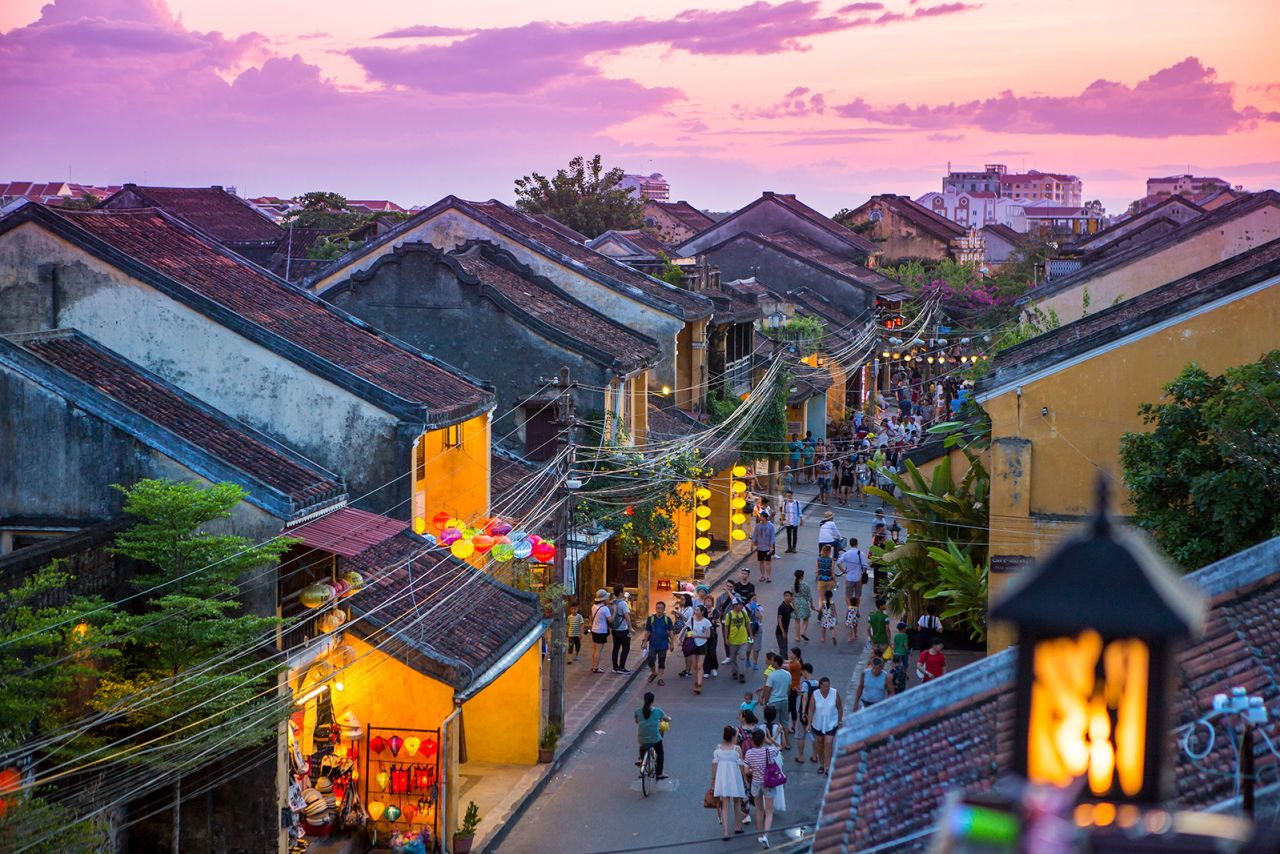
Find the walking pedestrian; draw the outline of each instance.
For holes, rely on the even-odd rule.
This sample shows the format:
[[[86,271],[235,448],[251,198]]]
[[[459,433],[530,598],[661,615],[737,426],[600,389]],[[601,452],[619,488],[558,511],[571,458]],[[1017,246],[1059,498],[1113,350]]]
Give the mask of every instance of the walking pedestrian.
[[[885,610],[885,600],[881,598],[875,600],[876,610],[869,616],[868,625],[868,634],[870,643],[873,647],[878,646],[882,651],[889,646],[890,640],[888,633],[889,618]]]
[[[806,431],[805,437],[802,443],[802,482],[809,483],[813,481],[814,477],[814,459],[816,451],[816,443],[813,438],[812,431]]]
[[[835,561],[833,557],[833,544],[824,544],[819,547],[819,552],[815,565],[815,575],[818,593],[816,603],[819,607],[824,600],[828,593],[834,589],[836,583],[835,578]]]
[[[882,701],[893,694],[889,676],[884,667],[883,648],[877,648],[873,647],[869,662],[860,675],[854,699],[854,708],[866,708]]]
[[[706,648],[711,631],[711,623],[707,617],[705,605],[699,604],[694,607],[694,614],[685,629],[685,640],[681,643],[686,656],[686,671],[694,677],[693,693],[700,694],[702,690],[704,661],[706,656]]]
[[[893,654],[893,666],[890,674],[895,693],[901,693],[906,689],[907,677],[910,655],[910,640],[907,630],[907,622],[899,621],[896,626],[896,630],[893,636],[892,648]]]
[[[592,649],[592,673],[604,673],[603,669],[599,667],[599,661],[602,650],[610,635],[610,624],[613,618],[613,611],[610,605],[610,595],[608,591],[602,588],[597,591],[594,602],[591,621]]]
[[[819,680],[817,690],[809,695],[810,726],[815,742],[815,752],[818,758],[818,774],[825,774],[833,756],[834,738],[843,721],[843,705],[838,691],[831,687],[830,679],[825,676]]]
[[[795,594],[791,591],[784,591],[783,600],[777,608],[777,616],[775,628],[775,637],[780,654],[786,651],[792,616],[794,611]]]
[[[832,644],[837,645],[836,629],[837,619],[832,590],[827,590],[823,601],[820,606],[819,616],[820,628],[820,643],[825,643],[829,633]]]
[[[776,529],[769,517],[765,516],[757,521],[752,531],[752,544],[756,552],[759,572],[762,583],[772,583],[772,558],[776,548]]]
[[[837,577],[844,576],[846,585],[846,601],[861,598],[863,585],[869,580],[869,565],[865,556],[860,548],[857,538],[850,538],[848,547],[835,562],[835,573]]]
[[[568,614],[566,618],[567,652],[573,657],[566,659],[568,664],[575,663],[580,654],[581,648],[581,638],[584,620],[583,616],[579,613],[579,607],[576,601],[568,603]]]
[[[797,705],[798,711],[795,745],[795,762],[804,763],[804,754],[806,742],[812,743],[813,735],[809,727],[811,713],[809,695],[818,687],[818,680],[813,678],[814,670],[812,663],[805,662],[802,667],[802,677]],[[816,753],[811,758],[816,761]]]
[[[940,636],[943,629],[941,621],[937,614],[937,605],[930,604],[926,606],[926,613],[920,616],[917,622],[917,627],[921,637],[920,649],[928,649],[932,644],[934,638]]]
[[[785,811],[784,777],[781,772],[782,754],[777,747],[765,743],[764,731],[757,729],[752,734],[752,745],[743,758],[750,769],[751,792],[756,801],[758,814],[763,813],[762,835],[756,840],[767,849],[770,844],[768,836],[771,829],[775,810]],[[766,783],[776,783],[773,787]]]
[[[934,636],[930,648],[920,653],[917,664],[917,673],[923,684],[943,676],[946,669],[946,660],[943,651],[943,638]]]
[[[665,714],[663,710],[654,706],[655,696],[652,692],[646,692],[643,696],[643,706],[634,713],[637,729],[639,751],[636,765],[640,766],[648,749],[652,748],[655,752],[655,773],[658,780],[666,779],[664,772],[664,756],[662,723],[671,721],[670,717]]]
[[[703,664],[704,676],[717,677],[719,664],[718,651],[718,640],[720,632],[721,613],[714,598],[708,593],[703,596],[703,602],[707,617],[711,625],[711,630],[706,647]]]
[[[720,817],[724,841],[730,840],[730,820],[733,822],[733,834],[743,833],[739,803],[746,798],[745,779],[745,765],[742,754],[738,746],[738,729],[731,725],[726,725],[723,730],[722,743],[712,752],[712,794],[720,799]]]
[[[750,641],[750,619],[747,613],[742,599],[736,596],[732,600],[731,607],[722,619],[722,624],[726,647],[727,661],[731,666],[731,677],[743,684],[746,680],[745,673],[740,669],[739,658]]]
[[[805,580],[805,570],[796,570],[794,574],[793,589],[792,616],[795,640],[798,644],[802,639],[808,642],[807,631],[813,605],[811,588]],[[780,648],[780,652],[786,651]]]
[[[803,665],[802,650],[798,647],[793,647],[790,656],[783,665],[790,677],[790,683],[787,694],[787,704],[789,723],[789,731],[794,735],[796,728],[796,722],[798,715],[798,699],[803,677]]]
[[[787,447],[789,456],[788,459],[791,473],[797,477],[800,483],[803,483],[803,474],[801,470],[801,461],[804,445],[799,439],[798,433],[792,433],[790,442]]]
[[[665,686],[665,664],[670,645],[670,640],[675,631],[674,622],[666,612],[666,604],[660,600],[655,605],[655,612],[646,618],[643,645],[648,651],[645,663],[649,670],[648,682],[657,681],[658,686]]]
[[[748,643],[748,649],[745,656],[746,662],[754,670],[759,671],[759,660],[762,649],[762,638],[764,619],[764,611],[754,593],[748,598],[746,609],[751,621],[750,626],[750,637]]]
[[[731,582],[732,593],[742,599],[744,603],[748,602],[752,596],[756,594],[755,585],[750,580],[750,569],[745,565],[740,568],[738,580]]]
[[[612,648],[613,670],[614,674],[625,674],[631,671],[626,667],[626,660],[629,654],[631,638],[630,607],[624,585],[616,583],[613,588],[614,602],[614,609],[613,618],[610,625],[613,642]]]
[[[791,673],[785,666],[781,655],[774,654],[774,661],[775,669],[769,673],[761,690],[761,701],[764,708],[767,722],[770,707],[775,709],[776,719],[783,724],[787,723],[789,710],[788,699],[792,681]]]
[[[795,499],[793,492],[788,488],[785,493],[780,508],[780,520],[785,530],[786,536],[786,553],[795,553],[798,539],[798,527],[803,524],[803,512],[801,503]]]
[[[819,491],[817,500],[821,503],[829,506],[830,502],[833,467],[831,460],[824,455],[818,461],[816,465],[816,472]]]

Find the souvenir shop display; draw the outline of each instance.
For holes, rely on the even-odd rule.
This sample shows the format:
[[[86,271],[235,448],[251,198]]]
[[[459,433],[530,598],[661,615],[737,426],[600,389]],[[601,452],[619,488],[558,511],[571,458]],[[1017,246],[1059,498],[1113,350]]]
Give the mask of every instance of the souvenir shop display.
[[[365,771],[362,777],[366,799],[369,803],[369,814],[381,838],[391,837],[392,850],[403,850],[411,854],[435,850],[432,840],[438,838],[438,809],[440,764],[439,731],[370,725],[366,734]]]

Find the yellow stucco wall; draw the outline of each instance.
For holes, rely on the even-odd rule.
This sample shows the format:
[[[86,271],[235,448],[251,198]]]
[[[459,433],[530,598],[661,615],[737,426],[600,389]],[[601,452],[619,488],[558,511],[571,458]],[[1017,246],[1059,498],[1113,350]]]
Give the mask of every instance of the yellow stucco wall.
[[[468,521],[488,514],[490,497],[490,416],[486,414],[461,423],[459,427],[461,445],[446,447],[450,432],[448,428],[426,432],[419,440],[419,452],[425,456],[425,464],[419,467],[416,456],[414,462],[414,498],[413,513],[416,527],[421,519],[422,530],[430,530],[431,519],[436,513],[444,511]]]
[[[680,579],[687,579],[691,577],[694,565],[693,561],[695,532],[694,522],[695,518],[691,509],[680,509],[675,516],[675,521],[679,534],[678,545],[673,553],[652,555],[650,562],[651,582],[661,578]],[[678,488],[682,497],[688,499],[692,485],[685,483]],[[645,586],[644,579],[641,579],[641,587]]]
[[[1078,285],[1047,297],[1035,304],[1044,311],[1054,310],[1063,324],[1078,319],[1084,314],[1083,295],[1087,287],[1090,299],[1090,310],[1094,313],[1113,304],[1120,297],[1128,299],[1232,257],[1280,236],[1280,208],[1264,207],[1219,226],[1194,235],[1161,251],[1087,280]]]
[[[463,713],[468,760],[508,764],[536,764],[541,722],[541,652],[539,644],[535,644],[494,682],[464,704]]]
[[[1280,278],[1271,286],[1096,353],[1042,378],[1022,381],[1020,399],[1013,388],[981,401],[992,419],[993,431],[990,542],[992,555],[1038,556],[1073,531],[1092,510],[1099,468],[1111,475],[1113,512],[1130,513],[1121,480],[1118,443],[1123,432],[1146,430],[1137,413],[1141,403],[1159,402],[1162,387],[1193,360],[1211,374],[1252,361],[1280,345]],[[990,596],[994,600],[1008,581],[1009,575],[991,573]],[[993,651],[1007,645],[1009,637],[994,629],[988,647]]]

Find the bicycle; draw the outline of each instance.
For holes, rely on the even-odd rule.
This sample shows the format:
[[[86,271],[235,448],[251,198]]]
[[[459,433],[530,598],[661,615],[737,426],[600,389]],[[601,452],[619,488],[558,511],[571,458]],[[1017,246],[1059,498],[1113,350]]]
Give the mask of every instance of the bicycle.
[[[656,775],[656,749],[651,745],[646,750],[642,758],[640,772],[641,785],[643,796],[647,798],[651,789],[656,791],[657,782]]]

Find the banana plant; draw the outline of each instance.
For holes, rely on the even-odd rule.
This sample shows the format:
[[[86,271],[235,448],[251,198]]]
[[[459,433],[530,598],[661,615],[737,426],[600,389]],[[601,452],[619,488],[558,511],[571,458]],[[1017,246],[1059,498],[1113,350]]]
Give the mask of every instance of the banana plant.
[[[971,554],[964,553],[953,542],[947,541],[946,548],[930,547],[928,553],[936,568],[939,579],[938,584],[924,593],[928,599],[941,599],[946,605],[940,615],[943,620],[954,620],[958,625],[967,629],[972,639],[976,641],[984,641],[986,637],[986,620],[988,596],[988,566],[987,562],[975,563]]]

